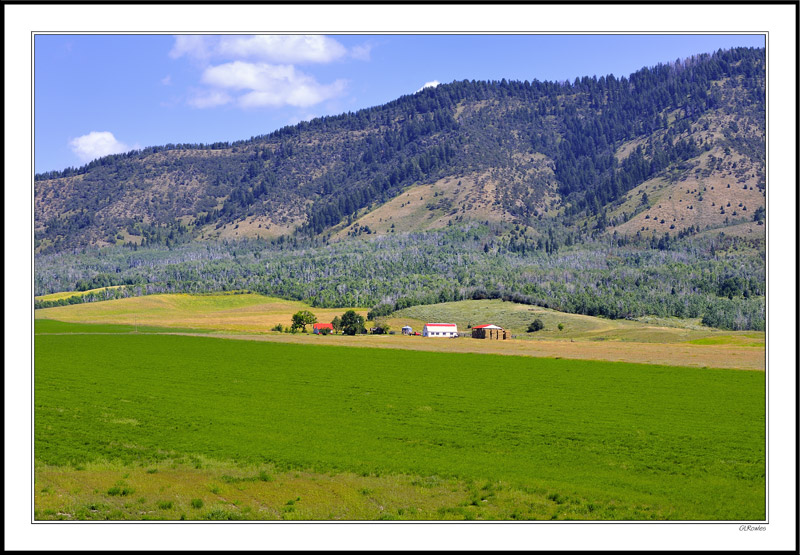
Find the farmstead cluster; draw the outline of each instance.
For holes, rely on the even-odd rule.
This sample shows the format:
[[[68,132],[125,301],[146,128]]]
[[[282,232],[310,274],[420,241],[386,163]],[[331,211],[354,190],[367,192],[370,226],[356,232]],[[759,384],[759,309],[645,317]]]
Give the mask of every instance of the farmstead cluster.
[[[271,329],[274,331],[288,331],[292,333],[305,332],[305,326],[311,323],[313,335],[327,335],[341,332],[347,335],[366,334],[395,334],[388,324],[379,324],[372,327],[367,331],[363,317],[351,310],[346,312],[342,317],[335,317],[332,322],[327,323],[317,322],[317,317],[309,311],[300,311],[293,316],[293,322],[291,326],[285,329],[280,323]],[[415,332],[411,325],[403,325],[400,334],[408,336],[420,336],[428,338],[460,338],[457,323],[425,323],[421,332]],[[512,336],[502,327],[492,324],[471,326],[471,337],[477,339],[496,339],[505,340]]]

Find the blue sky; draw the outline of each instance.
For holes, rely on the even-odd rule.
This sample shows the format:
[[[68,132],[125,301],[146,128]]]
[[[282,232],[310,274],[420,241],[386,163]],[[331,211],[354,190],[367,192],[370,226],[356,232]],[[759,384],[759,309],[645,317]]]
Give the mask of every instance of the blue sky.
[[[763,35],[282,35],[36,35],[35,40],[35,170],[39,172],[78,166],[102,155],[166,143],[204,143],[245,139],[317,116],[337,114],[381,104],[429,85],[465,79],[486,80],[500,79],[558,81],[593,75],[626,76],[643,67],[733,46],[764,46]]]

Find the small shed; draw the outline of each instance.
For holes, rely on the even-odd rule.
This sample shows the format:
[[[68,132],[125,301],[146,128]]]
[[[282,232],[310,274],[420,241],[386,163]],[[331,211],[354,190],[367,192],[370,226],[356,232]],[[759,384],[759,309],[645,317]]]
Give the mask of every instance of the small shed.
[[[457,325],[453,323],[426,323],[423,329],[422,335],[425,337],[458,337]]]
[[[328,329],[331,334],[334,330],[333,327],[331,323],[316,323],[314,324],[313,325],[313,333],[316,334],[320,334],[322,329]]]
[[[412,335],[413,331],[412,327],[407,325],[405,326],[403,326],[401,331],[403,335]]]
[[[472,338],[483,339],[494,339],[505,340],[508,338],[507,331],[500,327],[492,324],[487,324],[473,327],[471,332]]]

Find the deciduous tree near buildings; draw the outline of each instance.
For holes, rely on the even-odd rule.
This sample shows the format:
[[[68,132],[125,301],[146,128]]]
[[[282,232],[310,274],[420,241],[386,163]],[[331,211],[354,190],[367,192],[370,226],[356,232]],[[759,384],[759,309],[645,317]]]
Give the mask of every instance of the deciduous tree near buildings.
[[[292,329],[297,330],[301,328],[303,332],[306,332],[306,325],[317,323],[317,319],[315,315],[309,311],[303,310],[299,311],[292,316]]]

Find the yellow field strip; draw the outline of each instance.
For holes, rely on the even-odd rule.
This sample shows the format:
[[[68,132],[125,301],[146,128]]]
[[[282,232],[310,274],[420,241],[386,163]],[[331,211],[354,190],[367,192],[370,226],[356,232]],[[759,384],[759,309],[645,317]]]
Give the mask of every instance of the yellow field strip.
[[[116,286],[110,286],[92,289],[84,291],[71,291],[54,293],[46,295],[36,296],[35,295],[34,300],[39,301],[56,301],[61,299],[65,299],[76,296],[78,297],[107,290],[112,290],[125,286],[118,285]]]

